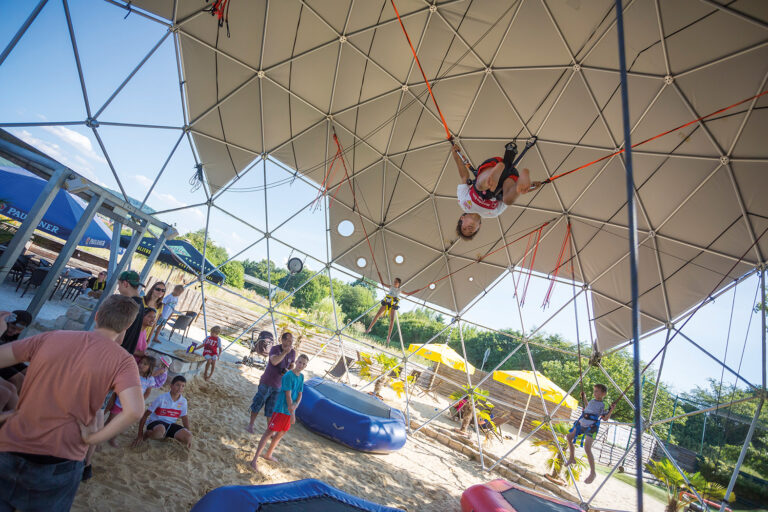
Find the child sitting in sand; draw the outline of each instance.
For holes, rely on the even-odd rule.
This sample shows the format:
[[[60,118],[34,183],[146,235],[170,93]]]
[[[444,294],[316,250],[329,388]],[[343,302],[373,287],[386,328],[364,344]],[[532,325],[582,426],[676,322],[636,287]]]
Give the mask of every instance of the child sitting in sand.
[[[306,354],[300,354],[297,359],[294,368],[282,377],[282,386],[266,431],[260,439],[257,450],[250,464],[253,469],[258,471],[258,460],[269,439],[273,439],[266,453],[263,457],[269,461],[278,462],[272,454],[282,438],[296,421],[295,412],[302,400],[304,377],[301,373],[310,360]]]
[[[138,447],[144,440],[149,439],[159,440],[165,438],[175,439],[187,447],[191,449],[192,437],[189,421],[187,414],[187,401],[182,395],[187,380],[182,375],[177,375],[172,381],[170,391],[161,395],[155,399],[139,421],[138,435],[131,446]],[[144,432],[144,426],[149,418],[149,423]],[[176,423],[177,419],[181,419],[182,425]]]
[[[575,421],[567,436],[569,448],[569,458],[565,466],[575,463],[575,451],[574,440],[580,435],[584,435],[584,446],[590,468],[590,473],[584,482],[588,484],[592,483],[596,477],[594,458],[592,452],[592,446],[595,437],[599,429],[599,422],[603,420],[607,421],[610,417],[613,411],[613,406],[607,410],[603,401],[607,393],[607,387],[603,384],[594,384],[593,393],[594,398],[590,400],[584,409],[580,418]],[[582,392],[582,398],[586,403],[586,397]]]
[[[144,400],[148,398],[151,392],[152,388],[160,388],[165,384],[168,375],[167,371],[169,364],[164,358],[161,358],[161,364],[158,369],[154,369],[157,363],[154,357],[145,355],[141,357],[138,363],[138,367],[142,392]],[[109,410],[109,415],[104,423],[107,424],[116,416],[122,412],[122,407],[118,398],[116,398],[114,404]],[[108,442],[112,446],[117,446],[115,437]]]

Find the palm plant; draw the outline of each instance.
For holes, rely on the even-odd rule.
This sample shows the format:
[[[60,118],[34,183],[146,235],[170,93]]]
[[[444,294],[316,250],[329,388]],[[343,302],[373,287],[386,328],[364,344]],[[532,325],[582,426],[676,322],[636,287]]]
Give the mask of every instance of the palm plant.
[[[361,353],[359,364],[360,369],[359,374],[362,377],[375,382],[373,392],[376,396],[380,396],[382,388],[384,385],[389,383],[392,377],[398,377],[400,373],[399,361],[396,357],[389,356],[383,353],[379,353],[374,356],[367,354]]]
[[[684,492],[688,489],[685,479],[680,471],[674,466],[670,460],[665,458],[659,461],[650,460],[646,465],[646,470],[659,480],[666,486],[667,496],[667,505],[664,512],[677,512],[683,509],[695,500]]]
[[[568,443],[566,437],[569,431],[567,424],[558,422],[542,425],[541,430],[550,433],[543,438],[537,438],[532,441],[533,446],[546,448],[550,452],[550,456],[546,462],[547,468],[551,471],[550,478],[556,480],[561,480],[560,475],[565,467],[565,461],[563,455],[568,451]],[[570,471],[566,471],[566,478],[569,484],[572,483],[571,473],[574,479],[578,480],[582,472],[588,466],[583,456],[575,458],[575,462],[570,467]],[[542,422],[534,421],[533,426],[539,426]]]
[[[721,501],[725,498],[726,488],[715,482],[708,481],[700,472],[688,476],[691,486],[698,492],[702,499],[715,501],[717,502]],[[732,493],[730,497],[731,501],[735,499],[735,495]]]

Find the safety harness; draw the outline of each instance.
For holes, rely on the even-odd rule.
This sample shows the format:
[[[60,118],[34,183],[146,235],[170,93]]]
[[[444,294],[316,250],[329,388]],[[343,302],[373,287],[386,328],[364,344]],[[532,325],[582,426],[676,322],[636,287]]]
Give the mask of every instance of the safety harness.
[[[518,150],[516,142],[512,141],[505,146],[505,153],[503,158],[499,157],[493,157],[486,160],[477,169],[473,167],[466,157],[460,151],[458,154],[462,160],[472,173],[474,177],[467,180],[467,185],[471,185],[479,197],[485,200],[496,200],[501,201],[503,198],[503,186],[506,179],[512,177],[516,182],[519,175],[516,166],[530,148],[537,142],[537,136],[533,136],[527,140],[522,152],[518,155]],[[505,167],[502,172],[495,190],[486,190],[482,191],[478,190],[476,184],[478,176],[487,168],[496,166],[499,163],[504,163]]]
[[[389,313],[393,307],[396,308],[399,306],[399,297],[394,297],[388,294],[387,293],[385,297],[382,301],[386,308],[386,312]]]
[[[580,446],[583,447],[584,443],[584,436],[597,434],[599,430],[601,419],[600,415],[589,413],[582,413],[580,417],[575,422],[569,432],[574,432],[574,440],[581,436]],[[583,418],[595,422],[585,428],[579,421]]]

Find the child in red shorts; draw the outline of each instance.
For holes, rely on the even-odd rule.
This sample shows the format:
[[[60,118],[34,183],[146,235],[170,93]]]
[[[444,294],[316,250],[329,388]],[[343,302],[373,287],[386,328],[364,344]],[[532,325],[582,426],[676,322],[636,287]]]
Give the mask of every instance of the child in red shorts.
[[[304,377],[301,373],[309,361],[307,355],[303,354],[298,357],[292,370],[285,373],[282,379],[281,390],[276,401],[274,411],[270,419],[267,429],[259,441],[258,447],[250,466],[258,472],[258,459],[270,438],[271,443],[263,458],[277,463],[277,459],[272,454],[282,438],[296,421],[295,412],[298,407],[302,397]]]

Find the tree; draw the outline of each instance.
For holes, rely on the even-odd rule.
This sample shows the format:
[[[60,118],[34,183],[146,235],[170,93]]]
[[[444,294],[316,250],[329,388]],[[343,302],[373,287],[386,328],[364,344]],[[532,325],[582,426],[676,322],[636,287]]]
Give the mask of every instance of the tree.
[[[244,271],[242,263],[238,261],[231,261],[221,266],[220,270],[226,277],[225,283],[231,287],[241,289],[244,287]]]
[[[550,453],[550,457],[546,460],[546,465],[552,472],[549,476],[551,479],[560,480],[561,473],[566,468],[563,456],[569,449],[566,437],[569,432],[569,428],[567,424],[561,423],[550,423],[542,426],[540,430],[547,431],[550,433],[542,438],[536,438],[531,441],[534,446],[546,448]],[[566,471],[567,482],[571,482],[571,472],[576,480],[578,480],[582,472],[586,467],[586,463],[583,456],[579,456],[570,467],[570,471]],[[537,426],[542,423],[539,421],[534,421],[532,425]]]
[[[185,233],[181,238],[185,239],[191,243],[202,255],[203,251],[204,241],[207,241],[206,245],[205,258],[215,265],[219,265],[229,258],[228,254],[225,248],[216,245],[210,236],[206,240],[204,228],[193,232]]]
[[[346,286],[336,293],[336,288],[334,284],[335,297],[345,318],[344,322],[349,322],[355,319],[373,307],[376,303],[374,296],[369,289],[363,286]]]
[[[316,273],[304,267],[302,271],[294,275],[288,275],[281,279],[279,286],[289,292],[301,288],[293,294],[292,306],[296,308],[308,311],[315,305],[326,295],[317,279],[323,276],[319,276],[308,282],[307,281]],[[301,286],[306,282],[308,283],[302,287]]]

